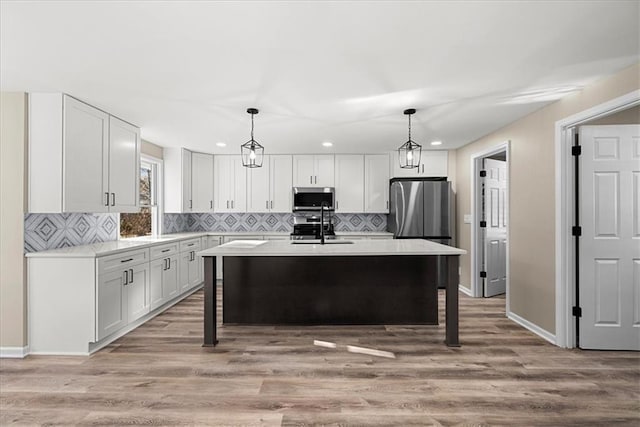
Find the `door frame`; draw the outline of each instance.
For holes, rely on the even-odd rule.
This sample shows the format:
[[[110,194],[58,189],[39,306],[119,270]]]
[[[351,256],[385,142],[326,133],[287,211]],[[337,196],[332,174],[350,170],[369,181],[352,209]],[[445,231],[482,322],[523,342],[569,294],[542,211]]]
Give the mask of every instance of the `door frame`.
[[[505,197],[505,201],[507,208],[507,222],[506,231],[507,235],[506,252],[506,313],[508,317],[510,313],[510,268],[509,264],[510,248],[510,197],[509,195],[511,186],[510,179],[510,139],[503,142],[489,147],[481,151],[472,154],[470,159],[471,195],[471,249],[470,253],[471,263],[471,297],[483,297],[483,291],[482,283],[479,276],[483,253],[479,247],[482,241],[480,233],[479,221],[482,206],[481,187],[479,172],[482,168],[482,160],[486,157],[505,151],[506,153],[507,189]]]
[[[575,304],[575,261],[574,238],[571,233],[574,217],[574,161],[571,151],[573,128],[590,121],[630,108],[640,105],[640,90],[636,90],[555,122],[555,286],[556,308],[556,345],[565,348],[574,348],[576,339],[574,318],[572,312],[572,308]]]

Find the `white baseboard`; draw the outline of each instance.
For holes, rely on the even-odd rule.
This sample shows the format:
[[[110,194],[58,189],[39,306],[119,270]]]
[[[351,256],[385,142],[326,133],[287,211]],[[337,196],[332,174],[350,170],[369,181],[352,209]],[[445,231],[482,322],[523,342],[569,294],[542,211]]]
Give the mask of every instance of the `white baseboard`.
[[[470,289],[467,288],[461,284],[459,284],[459,291],[470,297],[473,297],[473,295]]]
[[[29,346],[22,347],[0,347],[0,358],[23,358],[29,354]]]
[[[514,313],[510,312],[506,314],[508,318],[521,326],[527,329],[551,343],[557,346],[556,340],[556,336],[553,334],[536,325]]]

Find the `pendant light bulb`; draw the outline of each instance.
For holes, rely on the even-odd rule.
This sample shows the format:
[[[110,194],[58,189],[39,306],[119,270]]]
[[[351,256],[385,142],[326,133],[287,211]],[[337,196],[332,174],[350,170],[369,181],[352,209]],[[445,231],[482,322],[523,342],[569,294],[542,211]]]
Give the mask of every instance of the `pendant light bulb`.
[[[407,155],[406,155],[408,162],[412,162],[413,158],[413,151],[414,150],[410,149],[408,150],[407,151]]]
[[[255,160],[256,159],[256,155],[255,150],[256,149],[252,148],[251,147],[249,157],[251,160]]]

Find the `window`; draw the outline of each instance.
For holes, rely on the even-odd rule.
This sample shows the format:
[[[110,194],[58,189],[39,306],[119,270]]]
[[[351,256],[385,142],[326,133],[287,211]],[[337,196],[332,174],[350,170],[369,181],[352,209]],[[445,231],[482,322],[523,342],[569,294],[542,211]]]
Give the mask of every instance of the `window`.
[[[120,213],[120,238],[154,235],[160,234],[161,229],[160,224],[159,199],[158,195],[161,194],[160,185],[161,167],[162,165],[160,160],[143,156],[141,160],[140,179],[140,204],[141,208],[138,213]]]

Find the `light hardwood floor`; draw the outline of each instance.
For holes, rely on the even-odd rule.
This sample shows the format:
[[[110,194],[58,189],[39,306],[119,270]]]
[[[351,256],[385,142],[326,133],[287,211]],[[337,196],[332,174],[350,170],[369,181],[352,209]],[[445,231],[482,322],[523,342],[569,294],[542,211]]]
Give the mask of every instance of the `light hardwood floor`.
[[[220,345],[213,349],[201,348],[203,295],[201,291],[90,357],[29,357],[23,360],[0,360],[0,425],[41,425],[304,425],[463,425],[586,426],[640,425],[640,353],[567,350],[557,348],[505,318],[503,298],[473,299],[460,295],[462,348],[444,347],[444,326],[256,327],[222,326],[219,331]],[[393,352],[395,359],[346,352],[347,344]],[[336,349],[313,346],[314,339],[337,343]],[[444,312],[440,309],[440,323],[444,325]]]

